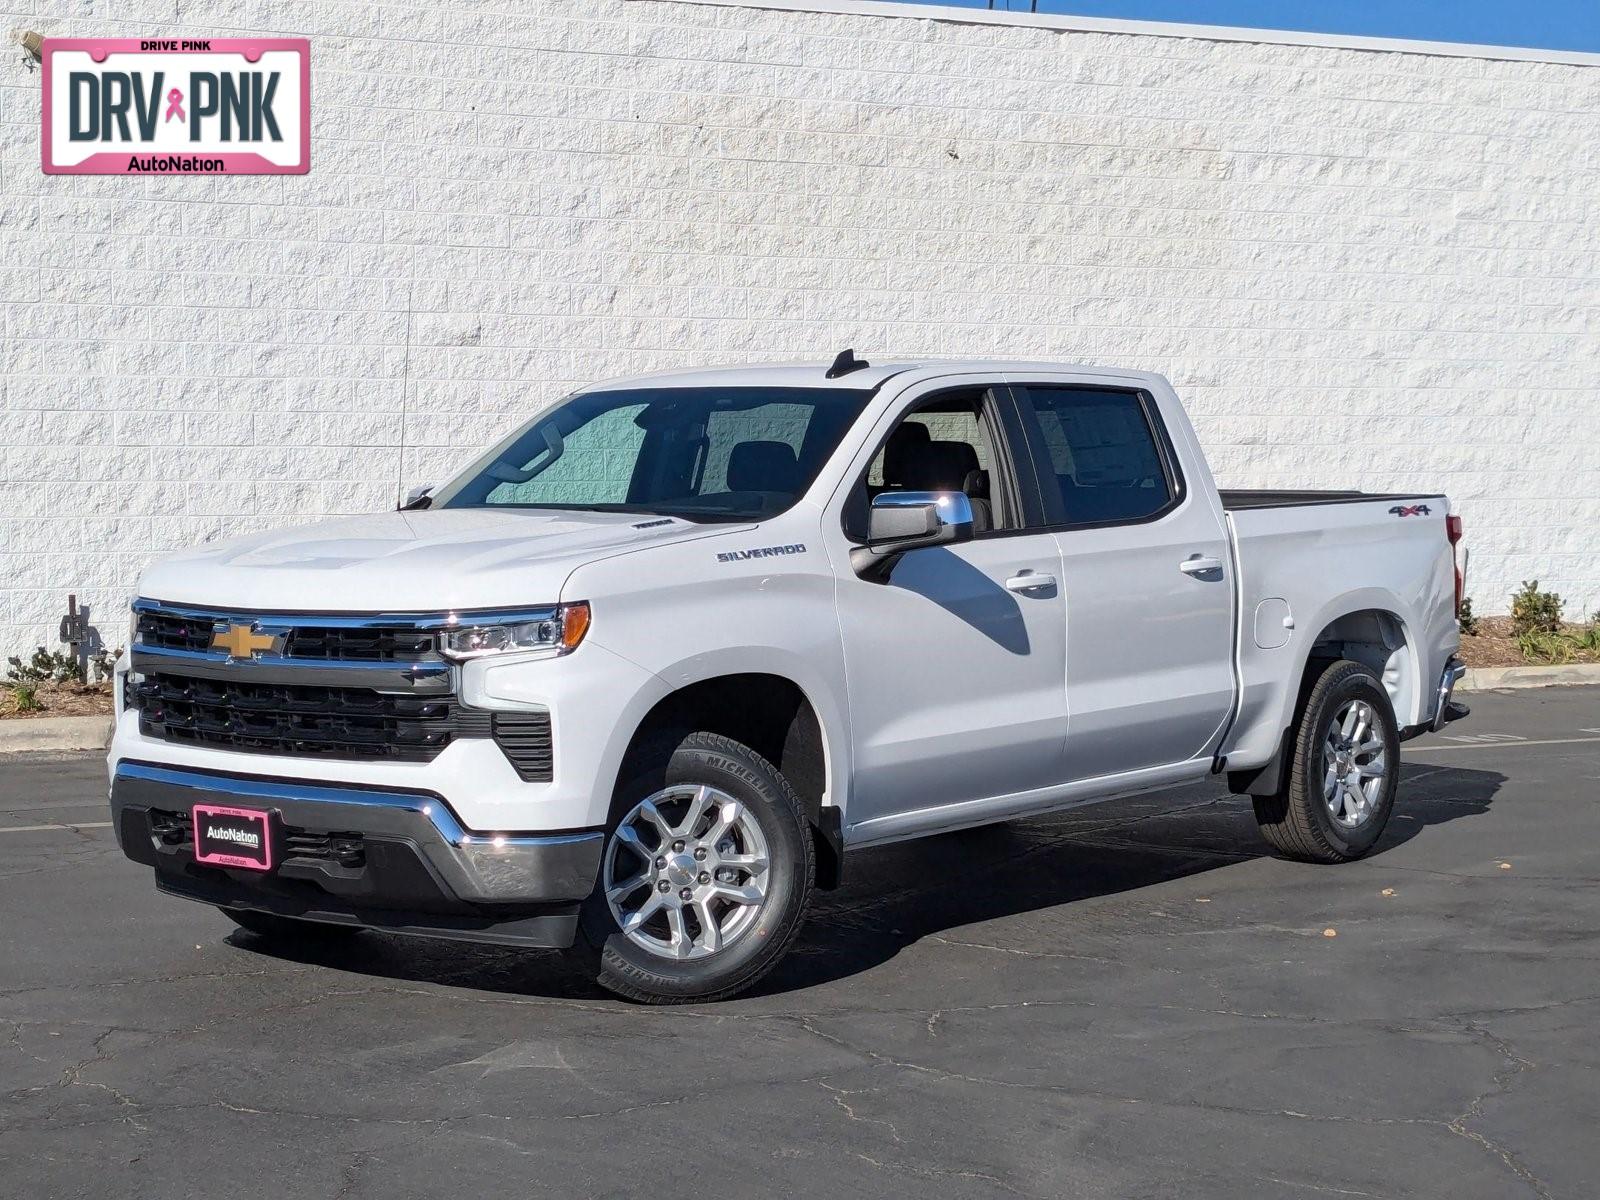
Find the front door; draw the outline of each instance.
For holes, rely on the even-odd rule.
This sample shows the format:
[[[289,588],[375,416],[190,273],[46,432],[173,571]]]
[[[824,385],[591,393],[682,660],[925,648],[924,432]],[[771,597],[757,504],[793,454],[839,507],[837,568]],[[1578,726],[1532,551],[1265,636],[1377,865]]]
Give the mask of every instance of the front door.
[[[886,583],[867,582],[841,569],[838,591],[854,747],[854,768],[846,817],[856,840],[868,839],[899,816],[1047,787],[1060,780],[1066,723],[1064,672],[1066,627],[1058,545],[1049,531],[1027,532],[1025,519],[1038,507],[1032,471],[1016,472],[1018,427],[1005,390],[940,390],[908,401],[860,480],[846,512],[864,513],[871,496],[886,490],[966,491],[975,506],[975,538],[968,543],[910,551],[900,559]]]

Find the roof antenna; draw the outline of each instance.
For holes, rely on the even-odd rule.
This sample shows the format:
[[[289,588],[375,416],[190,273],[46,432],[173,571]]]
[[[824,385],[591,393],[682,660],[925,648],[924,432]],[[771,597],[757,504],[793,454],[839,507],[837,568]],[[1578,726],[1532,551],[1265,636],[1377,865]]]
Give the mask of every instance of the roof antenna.
[[[868,361],[855,358],[853,348],[845,348],[835,359],[825,375],[826,379],[833,379],[870,366]]]

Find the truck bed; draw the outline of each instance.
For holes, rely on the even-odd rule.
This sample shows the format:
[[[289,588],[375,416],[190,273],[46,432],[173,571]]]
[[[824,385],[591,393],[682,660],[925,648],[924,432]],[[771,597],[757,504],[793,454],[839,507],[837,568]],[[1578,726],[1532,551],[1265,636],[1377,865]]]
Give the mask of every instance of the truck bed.
[[[1446,498],[1441,494],[1392,493],[1368,493],[1352,490],[1224,489],[1219,492],[1224,509],[1229,511],[1320,504],[1339,504],[1372,501],[1429,500]]]

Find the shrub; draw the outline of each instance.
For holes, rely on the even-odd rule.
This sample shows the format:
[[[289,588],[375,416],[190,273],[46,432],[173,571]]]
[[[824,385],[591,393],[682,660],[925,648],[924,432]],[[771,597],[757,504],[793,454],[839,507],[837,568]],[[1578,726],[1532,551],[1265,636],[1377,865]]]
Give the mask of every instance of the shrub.
[[[1531,631],[1518,636],[1516,640],[1519,651],[1527,662],[1545,665],[1561,665],[1575,661],[1581,645],[1579,640],[1568,635],[1543,631]]]
[[[1478,620],[1473,612],[1471,598],[1467,596],[1462,596],[1458,618],[1460,632],[1465,635],[1474,636],[1479,632]]]
[[[26,662],[19,656],[8,656],[5,682],[12,685],[21,684],[36,685],[49,682],[59,684],[78,682],[78,664],[74,656],[68,651],[51,651],[40,645]],[[100,650],[90,655],[88,661],[88,683],[92,685],[109,682],[113,675],[115,663],[121,652]]]
[[[1511,605],[1512,632],[1519,640],[1531,634],[1553,634],[1561,631],[1563,600],[1557,593],[1539,590],[1538,581],[1524,581],[1521,590],[1513,594]]]
[[[37,687],[35,683],[21,682],[11,684],[15,709],[19,713],[39,711],[42,707],[37,695]]]
[[[22,682],[35,684],[46,681],[64,683],[77,678],[77,663],[71,654],[64,652],[52,652],[40,645],[26,663],[18,655],[7,658],[8,668],[6,679],[12,683]]]

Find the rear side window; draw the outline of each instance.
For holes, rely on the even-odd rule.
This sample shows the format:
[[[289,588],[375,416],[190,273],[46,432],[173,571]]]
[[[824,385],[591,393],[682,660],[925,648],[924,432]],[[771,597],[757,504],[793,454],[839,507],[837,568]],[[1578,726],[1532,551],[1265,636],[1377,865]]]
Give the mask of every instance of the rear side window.
[[[1065,523],[1080,524],[1136,521],[1156,515],[1171,504],[1175,495],[1162,450],[1140,393],[1064,386],[1032,385],[1017,391],[1019,400],[1032,408],[1043,443],[1043,453],[1059,490]],[[1040,485],[1050,487],[1049,476]]]

